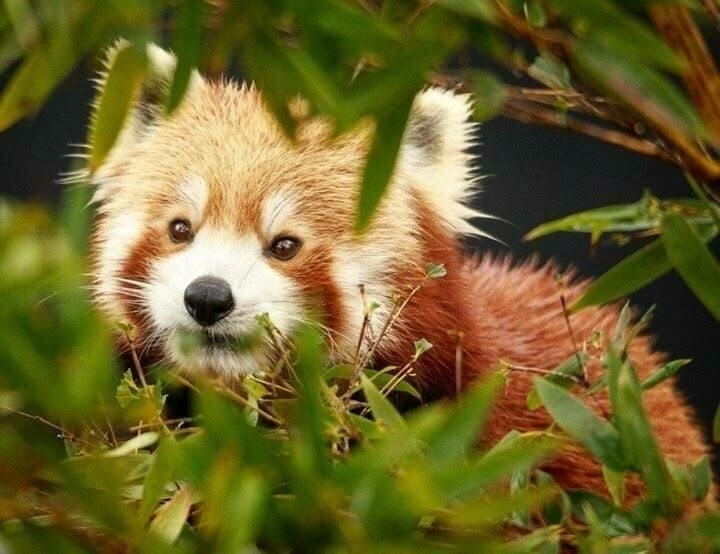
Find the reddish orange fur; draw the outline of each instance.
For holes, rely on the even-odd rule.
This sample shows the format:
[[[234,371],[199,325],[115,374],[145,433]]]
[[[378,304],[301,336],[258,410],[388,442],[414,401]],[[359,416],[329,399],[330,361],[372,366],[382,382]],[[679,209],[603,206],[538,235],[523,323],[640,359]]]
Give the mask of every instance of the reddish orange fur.
[[[398,322],[407,343],[381,351],[382,363],[400,365],[411,357],[411,341],[424,337],[434,345],[420,360],[416,368],[418,385],[430,397],[449,397],[455,394],[457,331],[462,332],[462,388],[466,388],[503,362],[512,365],[506,385],[497,401],[481,441],[487,445],[493,444],[514,428],[523,431],[548,429],[551,419],[544,409],[532,411],[527,408],[526,398],[538,373],[531,370],[549,370],[574,353],[573,339],[578,346],[599,332],[601,337],[600,352],[615,329],[619,313],[618,306],[592,307],[570,315],[571,335],[563,314],[561,295],[569,305],[588,284],[566,275],[558,278],[558,268],[550,263],[540,266],[535,260],[516,266],[507,258],[498,258],[491,254],[474,259],[463,259],[457,239],[443,230],[421,206],[425,263],[443,263],[448,272],[444,278],[428,281],[408,305]],[[653,388],[642,397],[662,453],[679,464],[694,463],[709,451],[691,411],[674,388],[674,382],[670,379]],[[599,463],[578,445],[571,445],[544,466],[563,487],[570,489],[592,489],[609,496]],[[663,354],[653,350],[651,336],[639,336],[630,344],[629,353],[641,380],[666,361]],[[610,402],[605,392],[592,396],[590,406],[606,419],[610,416]],[[586,368],[587,379],[592,382],[604,371],[597,359],[591,359]],[[643,491],[638,482],[632,480],[627,485],[626,498],[629,503]],[[416,274],[405,276],[405,289],[419,281]]]

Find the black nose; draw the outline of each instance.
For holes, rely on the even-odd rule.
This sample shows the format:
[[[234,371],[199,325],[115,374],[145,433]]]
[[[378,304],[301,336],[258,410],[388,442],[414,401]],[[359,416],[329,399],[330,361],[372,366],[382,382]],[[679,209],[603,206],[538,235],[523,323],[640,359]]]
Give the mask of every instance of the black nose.
[[[223,279],[213,276],[202,276],[191,282],[186,289],[184,295],[184,303],[189,314],[199,323],[204,326],[209,326],[221,320],[231,312],[234,306],[234,301],[229,284]]]

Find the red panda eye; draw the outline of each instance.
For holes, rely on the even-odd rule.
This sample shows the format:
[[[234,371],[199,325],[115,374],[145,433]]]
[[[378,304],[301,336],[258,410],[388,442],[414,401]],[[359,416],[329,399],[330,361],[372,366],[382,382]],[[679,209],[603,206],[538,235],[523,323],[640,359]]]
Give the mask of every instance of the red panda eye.
[[[292,237],[283,236],[274,240],[269,250],[270,255],[282,261],[287,261],[296,255],[300,247],[300,241]]]
[[[182,243],[189,242],[194,237],[190,223],[186,220],[182,219],[174,219],[169,226],[169,234],[172,241],[176,243]]]

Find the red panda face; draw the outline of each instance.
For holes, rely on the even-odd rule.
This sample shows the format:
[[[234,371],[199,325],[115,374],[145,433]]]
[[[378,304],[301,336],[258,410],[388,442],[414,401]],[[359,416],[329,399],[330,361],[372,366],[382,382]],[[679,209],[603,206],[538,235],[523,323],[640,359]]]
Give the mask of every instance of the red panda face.
[[[365,310],[359,287],[363,285],[367,301],[380,302],[373,325],[380,327],[391,310],[398,275],[424,272],[418,218],[435,217],[452,232],[461,231],[470,210],[460,203],[469,183],[464,154],[466,103],[448,93],[433,91],[438,100],[454,102],[461,137],[453,137],[452,148],[460,148],[449,165],[438,141],[443,138],[437,107],[431,107],[436,123],[423,116],[415,129],[417,146],[410,131],[392,185],[368,232],[357,237],[352,230],[368,134],[366,127],[339,138],[332,138],[328,124],[316,119],[300,120],[296,142],[288,139],[278,127],[255,89],[230,83],[208,84],[196,74],[183,103],[170,117],[142,98],[158,98],[162,95],[142,93],[115,146],[102,166],[92,175],[98,214],[93,238],[95,299],[113,321],[130,323],[138,351],[151,351],[183,370],[233,375],[255,371],[269,360],[268,324],[282,336],[290,336],[301,322],[314,321],[327,331],[332,350],[341,356],[356,348]],[[155,47],[150,47],[154,86],[171,76],[175,59]],[[448,199],[423,184],[426,177],[451,180]],[[463,188],[451,184],[460,178]]]

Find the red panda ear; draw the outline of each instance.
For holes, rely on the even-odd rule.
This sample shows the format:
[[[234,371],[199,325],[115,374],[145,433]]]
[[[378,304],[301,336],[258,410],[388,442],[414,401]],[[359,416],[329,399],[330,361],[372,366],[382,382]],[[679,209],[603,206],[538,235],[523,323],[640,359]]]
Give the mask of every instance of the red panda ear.
[[[470,120],[472,104],[470,96],[438,88],[429,88],[416,96],[406,130],[399,160],[400,174],[405,176],[409,186],[426,199],[450,231],[461,234],[485,234],[470,225],[468,220],[485,215],[467,206],[475,191],[478,178],[471,149],[474,144],[475,125]]]
[[[137,91],[131,108],[124,123],[122,132],[118,137],[114,147],[128,146],[140,141],[153,127],[159,118],[163,117],[165,106],[177,63],[175,55],[153,44],[148,44],[146,49],[147,65],[142,81]],[[97,80],[97,92],[93,107],[92,124],[107,81],[107,77],[113,66],[118,52],[130,45],[127,41],[120,40],[108,50],[104,64],[105,70]],[[195,70],[189,84],[187,93],[203,80]]]

